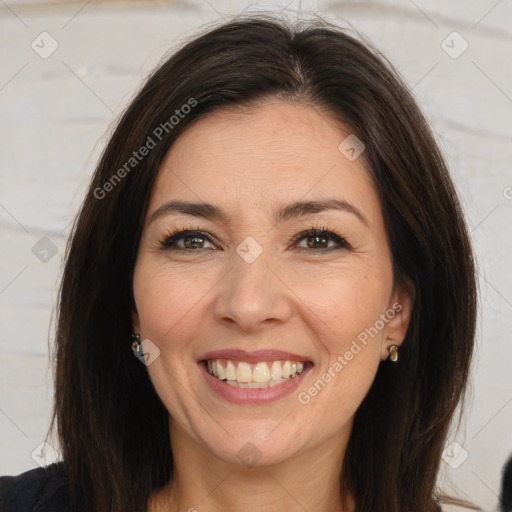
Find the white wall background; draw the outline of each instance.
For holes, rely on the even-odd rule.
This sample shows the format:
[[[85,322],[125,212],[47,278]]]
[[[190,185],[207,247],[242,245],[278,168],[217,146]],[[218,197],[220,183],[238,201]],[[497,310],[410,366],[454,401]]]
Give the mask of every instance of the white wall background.
[[[133,2],[6,0],[0,2],[0,226],[0,475],[16,474],[38,465],[31,455],[44,439],[48,425],[53,388],[47,341],[53,334],[50,322],[55,301],[66,237],[112,122],[135,91],[143,78],[175,43],[208,22],[235,15],[252,4],[221,0],[149,1]],[[256,9],[312,10],[349,24],[372,40],[401,71],[419,99],[437,134],[463,198],[478,255],[481,292],[481,308],[477,351],[465,426],[449,439],[460,444],[444,463],[443,486],[451,492],[471,499],[487,510],[495,510],[499,492],[501,468],[512,447],[512,260],[512,144],[512,4],[510,0],[443,1],[409,0],[286,2],[274,3],[252,2]],[[48,250],[46,263],[34,255],[34,247]],[[43,55],[58,44],[54,53],[43,59],[31,46]]]

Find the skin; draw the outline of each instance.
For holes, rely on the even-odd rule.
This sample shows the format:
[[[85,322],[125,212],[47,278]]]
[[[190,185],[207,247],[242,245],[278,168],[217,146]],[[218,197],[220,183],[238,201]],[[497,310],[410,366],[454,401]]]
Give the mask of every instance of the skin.
[[[387,346],[403,342],[409,321],[412,299],[408,287],[394,284],[389,245],[377,192],[362,157],[350,162],[337,147],[352,132],[312,106],[270,99],[258,106],[242,110],[231,107],[216,111],[188,127],[166,154],[153,188],[135,269],[133,284],[137,311],[133,313],[133,330],[159,347],[160,355],[147,368],[156,391],[170,413],[170,436],[175,465],[175,478],[164,488],[150,498],[149,511],[254,511],[353,510],[354,502],[349,495],[349,507],[342,510],[338,488],[341,468],[355,413],[372,384],[380,362],[389,357]],[[272,403],[254,405],[229,403],[211,390],[197,364],[198,358],[210,350],[240,348],[250,351],[275,348],[304,355],[315,364],[296,391]],[[361,349],[308,404],[299,403],[298,394],[306,391],[350,348],[352,341],[398,301],[402,308]],[[276,224],[272,212],[295,200],[343,199],[358,209],[367,223],[348,211],[328,210]],[[226,223],[182,214],[165,214],[148,223],[152,213],[169,200],[206,201],[224,209],[230,217]],[[174,228],[206,231],[214,236],[213,243],[201,237],[198,248],[161,250],[159,243]],[[346,239],[352,248],[339,247],[332,238],[315,242],[315,236],[292,243],[289,238],[311,228],[326,228]],[[246,262],[235,249],[248,236],[253,237],[264,250],[251,264]],[[236,455],[250,441],[261,457],[253,468],[245,466]]]

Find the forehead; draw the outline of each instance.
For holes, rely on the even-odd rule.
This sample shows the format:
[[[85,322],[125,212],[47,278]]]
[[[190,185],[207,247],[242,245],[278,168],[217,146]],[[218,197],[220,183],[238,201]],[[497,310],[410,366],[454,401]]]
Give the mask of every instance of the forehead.
[[[219,204],[242,215],[245,209],[253,207],[265,209],[299,199],[308,200],[332,197],[351,201],[371,217],[378,216],[381,209],[373,181],[364,164],[363,156],[351,161],[337,148],[351,133],[350,129],[337,122],[330,116],[310,106],[270,99],[258,107],[240,109],[231,107],[217,110],[191,124],[176,140],[162,162],[153,190],[150,210],[171,199],[181,199]]]

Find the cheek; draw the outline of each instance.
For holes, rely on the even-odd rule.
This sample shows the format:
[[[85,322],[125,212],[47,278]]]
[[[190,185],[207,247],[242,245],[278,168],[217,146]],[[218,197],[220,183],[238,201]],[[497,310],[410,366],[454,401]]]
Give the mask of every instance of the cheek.
[[[318,319],[318,323],[323,324],[327,327],[329,347],[343,349],[344,344],[375,323],[381,313],[385,311],[391,288],[391,280],[385,275],[365,268],[360,270],[355,267],[341,269],[336,269],[327,273],[319,274],[313,279],[302,280],[301,289],[298,295],[307,299],[306,304]]]
[[[381,342],[383,335],[381,315],[385,313],[392,282],[387,274],[360,272],[353,268],[351,272],[339,273],[337,278],[323,281],[324,287],[316,291],[315,295],[317,299],[315,313],[319,324],[326,324],[329,334],[321,338],[326,357],[316,381],[307,392],[312,401],[317,402],[317,406],[335,404],[340,418],[350,417],[355,411],[366,395],[373,381],[380,362]],[[338,420],[327,415],[322,418],[335,426]]]
[[[325,395],[326,399],[328,394],[336,403],[344,403],[348,409],[363,399],[372,382],[380,362],[381,342],[383,335],[383,324],[380,318],[386,312],[387,302],[391,287],[391,282],[388,278],[378,279],[375,273],[370,274],[352,269],[352,272],[338,272],[336,278],[318,280],[315,288],[309,287],[308,305],[312,313],[309,317],[317,327],[313,327],[321,344],[323,355],[321,362],[322,379],[329,389]]]
[[[183,332],[187,330],[187,325],[197,324],[197,319],[194,319],[194,310],[199,307],[198,302],[206,296],[208,292],[207,280],[198,278],[199,272],[181,271],[175,266],[171,269],[167,269],[161,265],[156,265],[142,258],[135,270],[133,285],[136,304],[140,322],[141,335],[154,341],[160,346],[168,345],[167,340],[172,337],[174,347],[179,346],[183,337]]]

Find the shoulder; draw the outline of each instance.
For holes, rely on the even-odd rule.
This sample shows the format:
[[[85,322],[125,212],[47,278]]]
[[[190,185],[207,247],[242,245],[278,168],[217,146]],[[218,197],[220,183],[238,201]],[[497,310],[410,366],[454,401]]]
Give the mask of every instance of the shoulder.
[[[63,462],[57,462],[46,467],[32,469],[15,476],[0,476],[0,512],[32,512],[36,510],[40,512],[65,512],[68,507],[68,492],[67,479]]]

